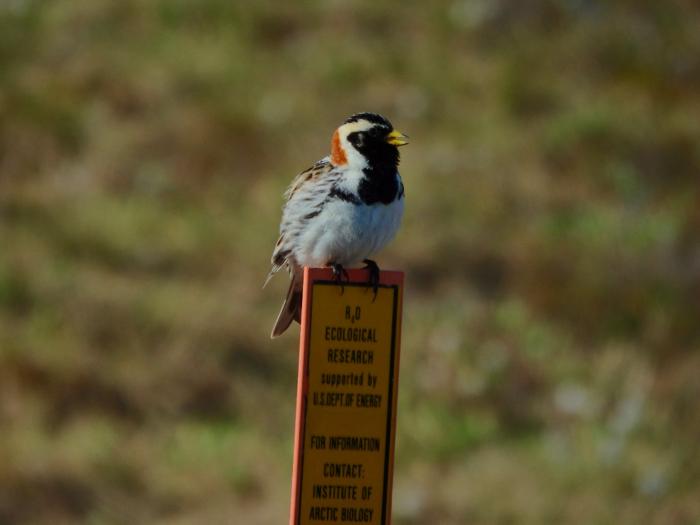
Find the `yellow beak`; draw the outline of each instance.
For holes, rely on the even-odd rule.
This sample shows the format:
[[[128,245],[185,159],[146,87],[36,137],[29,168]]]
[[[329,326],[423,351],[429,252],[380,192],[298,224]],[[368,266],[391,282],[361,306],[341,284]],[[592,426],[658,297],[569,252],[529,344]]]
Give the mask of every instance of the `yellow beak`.
[[[402,146],[408,144],[408,136],[396,130],[395,130],[388,134],[386,138],[386,142],[392,145],[397,146]]]

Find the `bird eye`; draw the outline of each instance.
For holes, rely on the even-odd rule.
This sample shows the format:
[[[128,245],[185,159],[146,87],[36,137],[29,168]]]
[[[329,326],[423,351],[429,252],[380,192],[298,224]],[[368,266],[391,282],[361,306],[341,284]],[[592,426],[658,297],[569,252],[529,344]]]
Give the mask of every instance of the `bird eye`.
[[[382,129],[379,127],[374,127],[369,130],[370,137],[375,138],[380,138],[382,134]]]

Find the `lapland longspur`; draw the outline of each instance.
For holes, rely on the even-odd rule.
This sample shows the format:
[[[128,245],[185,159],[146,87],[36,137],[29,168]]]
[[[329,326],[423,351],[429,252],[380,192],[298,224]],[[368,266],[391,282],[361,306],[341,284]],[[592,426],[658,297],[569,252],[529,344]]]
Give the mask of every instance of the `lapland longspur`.
[[[341,280],[346,268],[364,262],[374,276],[378,276],[378,267],[369,257],[384,247],[396,234],[403,214],[404,202],[404,187],[398,171],[399,157],[398,147],[407,144],[406,136],[395,130],[387,119],[375,113],[359,113],[348,118],[332,135],[331,154],[298,175],[286,191],[279,236],[271,259],[272,267],[266,282],[285,265],[291,275],[290,287],[271,334],[273,338],[282,334],[294,320],[300,322],[302,282],[302,267],[330,266],[337,278]]]

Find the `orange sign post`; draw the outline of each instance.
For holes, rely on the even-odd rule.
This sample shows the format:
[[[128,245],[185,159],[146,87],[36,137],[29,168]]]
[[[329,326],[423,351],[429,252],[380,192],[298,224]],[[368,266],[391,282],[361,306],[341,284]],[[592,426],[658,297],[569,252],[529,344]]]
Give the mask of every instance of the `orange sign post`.
[[[403,272],[382,271],[377,295],[367,286],[368,272],[364,270],[349,270],[349,283],[336,284],[330,269],[305,268],[302,311],[290,525],[330,524],[390,524],[402,303]]]

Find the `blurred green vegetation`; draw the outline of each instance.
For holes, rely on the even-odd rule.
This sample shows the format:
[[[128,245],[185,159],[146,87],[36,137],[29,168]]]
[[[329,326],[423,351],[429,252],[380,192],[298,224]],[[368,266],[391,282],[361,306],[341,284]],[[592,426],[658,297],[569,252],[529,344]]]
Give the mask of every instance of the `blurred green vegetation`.
[[[402,231],[379,264],[407,271],[394,515],[396,524],[698,524],[700,516],[700,11],[692,0],[406,1],[392,5],[369,1],[298,2],[199,0],[7,0],[0,3],[0,524],[284,523],[288,509],[296,367],[296,333],[271,342],[267,336],[287,283],[282,276],[261,292],[277,230],[282,191],[296,173],[327,153],[331,131],[348,115],[363,110],[382,112],[413,139],[402,153],[408,207]]]

